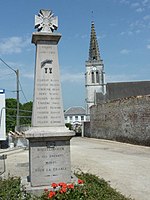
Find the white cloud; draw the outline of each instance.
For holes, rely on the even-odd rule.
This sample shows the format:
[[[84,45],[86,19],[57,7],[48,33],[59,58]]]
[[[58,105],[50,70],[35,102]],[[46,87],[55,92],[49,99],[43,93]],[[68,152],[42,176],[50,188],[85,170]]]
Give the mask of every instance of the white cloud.
[[[148,44],[147,47],[147,49],[150,49],[150,44]]]
[[[140,7],[136,9],[136,12],[143,12],[144,10],[145,9]]]
[[[119,34],[123,36],[124,34],[125,36],[125,32],[123,31]]]
[[[26,73],[22,74],[23,76],[23,77],[31,79],[34,79],[34,74],[32,73]]]
[[[146,6],[149,2],[149,0],[143,0],[142,2],[143,6]]]
[[[87,34],[85,34],[80,36],[82,37],[80,38],[84,39],[88,37]]]
[[[130,53],[131,51],[127,49],[122,49],[120,52],[120,53],[125,55]]]
[[[30,44],[30,40],[29,38],[17,37],[13,36],[15,37],[5,38],[0,40],[0,53],[2,54],[6,54],[21,53],[23,48]]]
[[[70,82],[83,82],[84,80],[84,73],[75,73],[77,74],[73,73],[62,73],[61,76],[61,80],[62,82],[66,82],[67,80],[68,84]]]
[[[145,20],[150,20],[150,15],[146,15],[142,18]]]
[[[139,7],[141,5],[137,2],[133,3],[132,2],[131,7]]]
[[[106,82],[123,82],[137,80],[138,78],[138,76],[134,74],[120,74],[116,75],[111,75],[107,76],[106,74]]]
[[[119,2],[122,4],[128,5],[129,6],[135,10],[136,12],[140,12],[139,13],[144,11],[150,8],[150,1],[148,0],[141,0],[137,1],[139,0],[134,1],[132,0],[133,1],[129,0],[131,1],[127,0],[120,0]]]
[[[97,38],[99,40],[105,38],[106,38],[106,34],[100,34],[102,35],[98,35]]]
[[[142,30],[140,30],[139,29],[135,31],[138,35],[141,31]]]

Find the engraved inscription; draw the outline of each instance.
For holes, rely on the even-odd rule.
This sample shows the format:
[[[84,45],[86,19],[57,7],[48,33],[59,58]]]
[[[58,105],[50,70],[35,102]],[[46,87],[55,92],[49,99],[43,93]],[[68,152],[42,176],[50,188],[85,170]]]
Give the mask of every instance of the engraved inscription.
[[[64,121],[62,109],[61,90],[59,76],[59,71],[57,68],[59,67],[56,58],[57,60],[57,54],[56,57],[57,52],[57,48],[49,43],[41,43],[38,47],[37,46],[39,55],[37,62],[37,74],[35,82],[35,104],[34,108],[36,112],[35,114],[34,112],[34,121],[33,125],[40,126],[57,126],[64,125]]]
[[[58,79],[39,79],[38,77],[37,82],[37,104],[36,102],[37,108],[37,117],[36,115],[37,123],[38,123],[42,125],[46,124],[50,125],[51,124],[58,124],[62,123],[61,119],[61,115],[60,108],[61,110],[60,88],[60,84]],[[45,67],[44,69],[46,73],[52,73],[52,68],[47,68]]]
[[[35,148],[34,154],[35,153],[37,159],[41,160],[42,165],[38,166],[35,166],[33,169],[34,173],[38,173],[42,172],[46,175],[44,176],[52,176],[57,175],[63,171],[66,171],[67,169],[67,167],[63,165],[65,159],[67,158],[65,152],[66,154],[66,148],[63,146],[56,146],[56,142],[55,141],[53,142],[45,142],[46,146],[40,147]],[[60,164],[61,161],[61,166]]]

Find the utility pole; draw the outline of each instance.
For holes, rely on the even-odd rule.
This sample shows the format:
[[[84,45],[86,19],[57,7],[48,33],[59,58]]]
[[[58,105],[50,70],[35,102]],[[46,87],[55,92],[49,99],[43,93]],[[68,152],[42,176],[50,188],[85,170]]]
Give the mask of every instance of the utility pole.
[[[16,70],[11,67],[1,58],[0,57],[0,61],[1,61],[10,69],[15,72],[16,76],[16,85],[17,83],[16,91],[17,95],[16,99],[17,103],[17,107],[16,122],[16,127],[18,128],[20,124],[19,111],[19,70],[18,69]]]
[[[16,81],[17,89],[16,87],[17,97],[16,95],[17,103],[17,109],[16,120],[16,124],[17,128],[18,128],[20,124],[19,111],[19,70],[17,70],[19,69],[15,70],[16,75],[16,79],[17,83]]]

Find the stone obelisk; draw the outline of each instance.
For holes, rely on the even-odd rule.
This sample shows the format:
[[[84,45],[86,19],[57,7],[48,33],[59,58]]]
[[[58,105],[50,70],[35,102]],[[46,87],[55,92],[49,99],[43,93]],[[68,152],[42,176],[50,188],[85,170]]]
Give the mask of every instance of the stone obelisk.
[[[38,16],[35,16],[35,27],[38,31],[32,34],[32,43],[34,43],[36,47],[35,75],[34,80],[34,94],[32,116],[32,125],[30,129],[26,132],[26,136],[29,140],[29,177],[31,188],[41,188],[46,186],[50,186],[51,182],[70,182],[71,180],[70,148],[70,139],[74,136],[74,132],[70,131],[65,127],[62,101],[61,88],[59,67],[58,56],[58,50],[57,46],[60,39],[61,35],[53,32],[58,28],[58,21],[57,17],[54,17],[52,11],[48,10],[40,10]]]

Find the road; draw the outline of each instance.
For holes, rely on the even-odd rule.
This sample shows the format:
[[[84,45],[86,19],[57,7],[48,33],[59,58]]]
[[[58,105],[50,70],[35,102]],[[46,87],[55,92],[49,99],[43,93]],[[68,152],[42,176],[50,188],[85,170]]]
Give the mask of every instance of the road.
[[[111,141],[87,138],[76,137],[71,140],[71,159],[72,171],[79,171],[88,172],[96,175],[104,179],[109,182],[112,187],[115,188],[123,194],[127,196],[130,196],[136,200],[150,200],[150,147],[139,146]],[[11,173],[9,174],[16,176],[28,176],[28,150],[19,149],[11,152],[5,152],[8,156],[6,163],[6,168],[7,170],[5,174]]]

